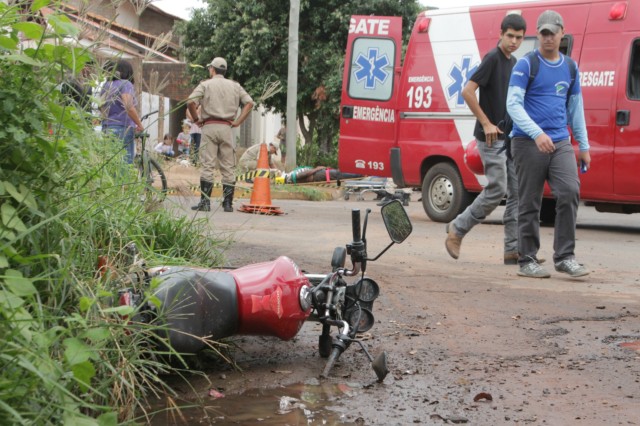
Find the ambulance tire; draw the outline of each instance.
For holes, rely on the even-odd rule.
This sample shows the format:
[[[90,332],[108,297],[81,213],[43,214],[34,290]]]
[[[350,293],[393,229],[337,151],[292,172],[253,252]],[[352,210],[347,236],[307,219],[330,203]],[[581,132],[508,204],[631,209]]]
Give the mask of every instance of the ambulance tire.
[[[459,172],[455,166],[449,163],[438,163],[430,168],[427,172],[424,178],[422,188],[422,199],[423,207],[428,217],[435,222],[449,223],[468,206],[473,198],[469,192],[465,189]]]
[[[555,199],[551,198],[543,198],[540,211],[540,223],[543,225],[554,226],[555,222],[556,214],[556,203]]]

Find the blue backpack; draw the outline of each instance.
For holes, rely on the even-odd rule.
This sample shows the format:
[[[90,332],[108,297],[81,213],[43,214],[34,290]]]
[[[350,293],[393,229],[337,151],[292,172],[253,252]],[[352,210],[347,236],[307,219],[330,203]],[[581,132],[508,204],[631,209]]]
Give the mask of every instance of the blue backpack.
[[[513,123],[508,113],[507,113],[504,120],[499,123],[498,128],[505,134],[505,143],[503,148],[498,153],[506,150],[507,157],[512,160],[511,151],[511,141],[510,134],[513,127]],[[540,65],[540,60],[535,50],[526,54],[525,57],[529,59],[530,67],[530,73],[527,85],[527,91],[537,75]],[[569,88],[567,92],[566,104],[568,107],[569,100],[569,96],[574,86],[577,75],[577,63],[567,55],[563,55],[565,59],[565,63],[569,66],[571,78]]]

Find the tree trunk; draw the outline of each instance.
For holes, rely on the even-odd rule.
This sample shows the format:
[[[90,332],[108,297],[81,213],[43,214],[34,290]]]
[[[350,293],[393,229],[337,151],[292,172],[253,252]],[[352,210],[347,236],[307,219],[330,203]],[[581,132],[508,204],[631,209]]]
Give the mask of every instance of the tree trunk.
[[[313,139],[313,135],[315,124],[315,119],[314,115],[309,115],[307,118],[309,122],[309,126],[307,129],[305,122],[305,115],[299,109],[298,114],[298,121],[302,135],[304,139],[305,145],[312,143]]]

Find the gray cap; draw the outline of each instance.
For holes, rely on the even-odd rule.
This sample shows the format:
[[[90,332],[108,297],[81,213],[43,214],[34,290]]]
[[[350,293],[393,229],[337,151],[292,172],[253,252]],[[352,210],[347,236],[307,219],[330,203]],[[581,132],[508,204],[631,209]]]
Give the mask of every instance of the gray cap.
[[[227,68],[227,64],[224,58],[220,57],[215,57],[209,65],[208,63],[208,67],[212,67],[214,68],[226,70]]]
[[[554,34],[556,34],[564,28],[564,24],[561,15],[556,12],[552,10],[545,10],[539,17],[537,21],[537,31],[540,32],[544,30],[550,31]]]

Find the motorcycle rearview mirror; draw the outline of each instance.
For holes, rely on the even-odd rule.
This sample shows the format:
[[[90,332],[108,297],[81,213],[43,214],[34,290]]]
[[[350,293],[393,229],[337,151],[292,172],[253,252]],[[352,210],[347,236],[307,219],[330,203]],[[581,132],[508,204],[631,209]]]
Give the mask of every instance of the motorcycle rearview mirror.
[[[403,242],[412,232],[412,224],[406,212],[401,203],[396,199],[385,204],[381,209],[381,213],[390,238],[393,242],[398,244]]]
[[[392,241],[389,245],[385,248],[374,258],[369,258],[366,260],[374,261],[384,254],[392,245],[401,243],[412,233],[412,225],[408,216],[401,203],[397,200],[392,200],[383,205],[381,212],[387,231]]]
[[[347,252],[345,247],[336,247],[333,252],[332,261],[331,259],[331,264],[333,271],[335,271],[341,268],[344,268],[346,262],[346,258]]]

